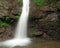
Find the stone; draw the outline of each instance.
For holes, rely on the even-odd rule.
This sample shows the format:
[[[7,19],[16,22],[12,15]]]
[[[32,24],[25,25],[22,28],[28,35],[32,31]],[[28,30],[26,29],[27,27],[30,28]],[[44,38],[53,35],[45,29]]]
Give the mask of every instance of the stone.
[[[53,21],[58,20],[58,15],[55,13],[51,13],[50,15],[49,13],[45,19],[46,20]]]

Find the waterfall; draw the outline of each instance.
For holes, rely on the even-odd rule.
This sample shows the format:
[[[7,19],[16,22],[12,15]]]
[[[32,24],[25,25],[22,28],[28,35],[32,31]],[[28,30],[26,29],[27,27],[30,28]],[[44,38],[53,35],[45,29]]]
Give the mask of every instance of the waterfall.
[[[4,41],[2,42],[0,42],[0,46],[6,46],[10,47],[19,46],[25,46],[29,44],[30,44],[31,41],[30,38],[27,37],[27,24],[29,12],[29,0],[23,0],[23,4],[21,16],[19,19],[15,32],[15,37],[13,39]]]
[[[23,6],[21,16],[19,20],[17,25],[15,37],[18,38],[23,38],[27,37],[27,24],[29,12],[29,0],[23,0]]]

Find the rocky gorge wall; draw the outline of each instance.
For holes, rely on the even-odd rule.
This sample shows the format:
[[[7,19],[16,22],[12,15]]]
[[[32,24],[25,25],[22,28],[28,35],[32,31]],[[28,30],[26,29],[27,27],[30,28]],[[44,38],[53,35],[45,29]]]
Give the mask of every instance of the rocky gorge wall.
[[[60,3],[59,5],[60,1],[56,0],[45,0],[46,5],[43,5],[41,6],[42,5],[38,6],[40,5],[35,2],[34,1],[34,0],[33,1],[31,0],[31,4],[30,7],[31,5],[30,12],[30,16],[29,20],[30,24],[29,22],[30,30],[29,31],[33,33],[31,33],[32,35],[30,36],[41,38],[48,39],[52,39],[57,40],[55,39],[60,40],[60,16],[59,18],[60,14],[60,6],[59,8]],[[42,3],[44,3],[43,0]],[[36,1],[37,0],[35,0],[35,1]]]

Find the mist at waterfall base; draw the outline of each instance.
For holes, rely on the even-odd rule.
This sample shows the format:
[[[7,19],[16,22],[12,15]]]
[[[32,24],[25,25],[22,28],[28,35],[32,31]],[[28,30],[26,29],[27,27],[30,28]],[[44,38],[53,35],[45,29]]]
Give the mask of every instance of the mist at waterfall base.
[[[23,4],[21,16],[18,22],[15,32],[15,37],[13,39],[4,41],[2,42],[0,42],[0,46],[2,46],[13,47],[16,46],[25,46],[29,44],[30,44],[31,41],[30,38],[27,37],[27,24],[29,12],[29,0],[23,0]]]

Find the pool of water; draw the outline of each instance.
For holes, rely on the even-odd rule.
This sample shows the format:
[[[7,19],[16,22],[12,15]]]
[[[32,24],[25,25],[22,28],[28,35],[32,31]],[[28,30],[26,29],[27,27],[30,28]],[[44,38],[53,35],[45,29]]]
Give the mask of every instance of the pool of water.
[[[23,47],[17,46],[12,48],[60,48],[60,41],[47,40],[35,39],[33,39],[31,44],[28,46]],[[10,48],[8,47],[0,47],[1,48]]]

